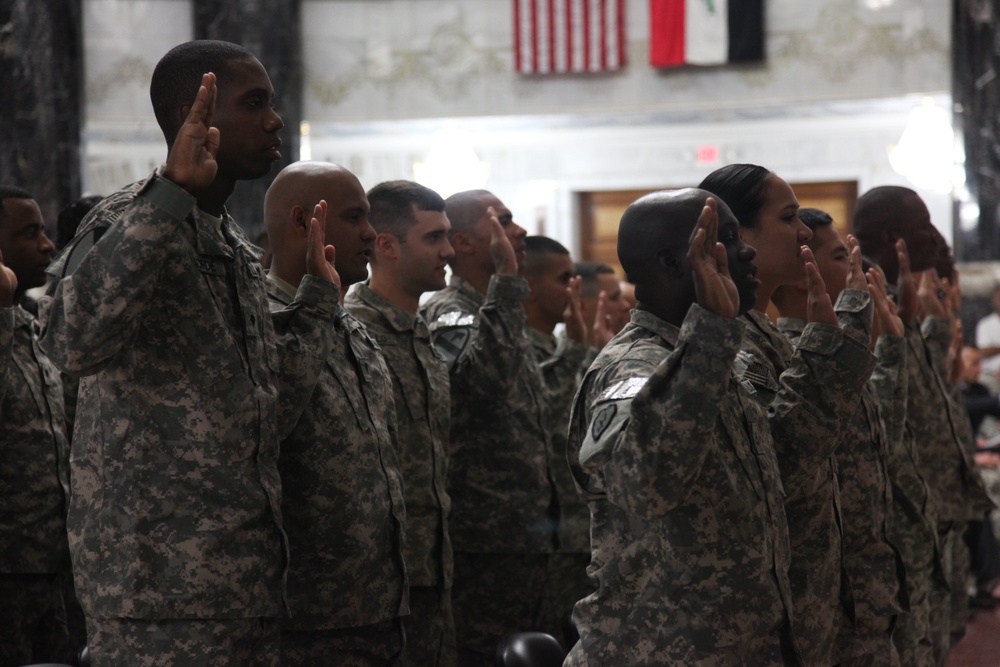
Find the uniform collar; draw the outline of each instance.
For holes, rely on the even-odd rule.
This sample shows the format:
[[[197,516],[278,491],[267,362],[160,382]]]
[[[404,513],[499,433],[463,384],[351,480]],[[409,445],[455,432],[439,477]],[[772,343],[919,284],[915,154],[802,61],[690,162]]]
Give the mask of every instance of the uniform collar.
[[[406,332],[416,329],[418,320],[422,322],[421,318],[400,308],[386,299],[370,287],[368,280],[355,286],[353,293],[358,299],[379,312],[390,327],[399,332]]]

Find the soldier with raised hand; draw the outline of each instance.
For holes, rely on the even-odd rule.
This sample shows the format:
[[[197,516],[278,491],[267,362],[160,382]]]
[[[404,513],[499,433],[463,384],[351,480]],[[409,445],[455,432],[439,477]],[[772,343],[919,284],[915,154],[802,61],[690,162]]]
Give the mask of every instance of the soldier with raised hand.
[[[952,632],[961,632],[966,621],[968,596],[965,586],[968,557],[963,535],[967,521],[980,516],[989,506],[962,434],[967,418],[963,408],[951,399],[952,388],[943,374],[946,367],[943,355],[951,340],[952,330],[944,307],[929,300],[924,303],[932,308],[919,317],[921,307],[914,281],[919,273],[931,271],[947,250],[932,224],[927,207],[915,191],[900,186],[879,186],[859,197],[854,213],[854,228],[864,253],[878,262],[888,282],[894,284],[906,277],[910,283],[900,294],[900,315],[904,324],[908,350],[906,365],[908,375],[905,443],[930,491],[927,514],[936,525],[941,565],[945,578],[933,578],[930,594],[929,635],[933,648],[933,661],[942,664],[954,639]],[[903,273],[897,241],[904,241],[911,275]]]
[[[446,200],[446,213],[452,225],[450,241],[456,252],[449,262],[454,272],[449,286],[433,295],[420,312],[430,327],[433,342],[449,364],[452,404],[449,487],[452,500],[450,527],[455,554],[453,597],[460,665],[493,665],[497,641],[509,633],[536,628],[548,559],[555,546],[553,496],[545,422],[545,386],[524,334],[525,320],[523,302],[528,293],[527,283],[519,274],[519,262],[523,260],[525,231],[513,221],[513,215],[494,194],[480,190],[454,194]]]
[[[73,592],[65,519],[69,492],[69,456],[62,385],[57,369],[39,348],[33,315],[24,307],[26,290],[43,285],[53,246],[43,230],[45,226],[38,205],[27,191],[11,186],[0,186],[0,383],[0,521],[0,625],[0,666],[45,662],[71,662],[86,640],[83,636],[70,637],[66,609],[76,604]],[[10,266],[3,266],[3,257],[9,258]]]
[[[892,519],[891,455],[894,444],[881,421],[875,388],[870,381],[860,390],[861,410],[845,426],[835,453],[844,539],[844,564],[855,605],[854,621],[842,623],[835,639],[833,657],[836,665],[865,665],[890,667],[898,663],[898,656],[890,636],[898,615],[904,610],[905,592],[900,595],[906,572],[901,556],[889,538]],[[831,215],[816,209],[801,209],[798,214],[800,219],[813,233],[807,244],[813,253],[831,303],[835,303],[849,281],[852,254],[859,261],[858,242],[850,235],[846,243],[835,228]],[[781,313],[776,326],[795,345],[806,327],[808,297],[804,284],[783,286],[775,290],[773,301]],[[899,351],[906,346],[900,331],[886,331],[884,336],[873,336],[872,345],[880,362],[895,365],[880,372],[886,374],[897,371]],[[881,314],[890,306],[876,281],[870,289],[876,313]]]
[[[854,618],[854,605],[843,561],[843,536],[836,462],[833,454],[840,443],[840,432],[860,408],[860,392],[870,376],[876,360],[868,349],[873,309],[858,257],[851,258],[852,271],[835,307],[825,289],[808,293],[806,312],[808,324],[794,347],[765,314],[776,287],[798,283],[814,270],[816,282],[823,283],[807,243],[813,234],[797,217],[799,205],[791,187],[778,175],[759,165],[736,164],[723,167],[708,175],[700,185],[729,204],[740,223],[740,235],[757,249],[760,285],[755,306],[741,317],[745,328],[742,350],[737,361],[738,374],[767,412],[786,493],[785,502],[793,556],[789,573],[794,602],[793,627],[802,662],[808,665],[835,664],[834,648],[840,625]]]
[[[597,354],[590,344],[590,330],[582,313],[581,278],[574,276],[575,266],[568,250],[557,241],[543,236],[528,236],[526,240],[525,275],[531,291],[525,302],[526,334],[545,381],[546,395],[546,418],[551,460],[550,470],[556,490],[559,514],[557,527],[558,547],[550,558],[545,595],[540,614],[540,629],[573,645],[576,633],[564,636],[571,625],[567,622],[575,602],[594,591],[586,571],[590,555],[590,519],[588,507],[579,499],[566,459],[566,426],[579,382]],[[565,331],[557,338],[553,331],[559,322],[565,325]]]
[[[375,667],[399,664],[404,638],[400,617],[408,613],[406,573],[402,553],[405,514],[402,481],[395,450],[396,431],[391,378],[377,345],[360,322],[334,300],[328,305],[330,338],[318,355],[299,324],[294,298],[311,279],[303,257],[314,233],[307,225],[309,211],[321,204],[325,217],[317,215],[326,237],[336,248],[332,280],[340,283],[341,291],[365,278],[376,234],[368,221],[369,205],[360,182],[348,169],[330,163],[305,161],[292,164],[280,172],[265,197],[265,219],[273,255],[267,289],[274,320],[279,363],[281,457],[278,462],[284,491],[282,507],[292,555],[288,573],[288,602],[292,616],[282,622],[281,645],[282,665],[293,667],[332,665]]]
[[[764,411],[737,380],[733,368],[743,331],[738,315],[753,306],[757,285],[754,250],[739,238],[737,220],[726,206],[700,189],[656,192],[634,201],[622,217],[618,240],[619,259],[639,299],[629,324],[598,355],[576,399],[570,424],[568,457],[582,496],[590,506],[592,521],[592,576],[599,584],[598,591],[577,603],[573,616],[581,637],[567,659],[566,665],[645,665],[746,664],[769,666],[791,664],[795,658],[790,629],[789,544],[782,502],[782,485]]]
[[[245,48],[225,42],[195,41],[176,46],[159,61],[151,82],[151,101],[169,148],[166,164],[144,181],[128,186],[96,206],[50,272],[57,280],[41,303],[43,348],[62,371],[82,378],[73,447],[68,528],[76,585],[87,617],[89,650],[95,665],[278,665],[278,617],[286,613],[284,577],[288,561],[280,508],[274,338],[257,252],[224,209],[237,181],[263,177],[280,156],[277,133],[283,123],[271,106],[274,91],[262,64]],[[303,282],[293,306],[305,340],[320,349],[328,336],[329,307],[338,300],[318,231],[307,265],[318,276]]]
[[[403,619],[406,635],[403,665],[449,667],[456,665],[454,620],[451,608],[453,557],[448,523],[451,503],[447,490],[450,401],[448,367],[432,346],[428,327],[418,311],[421,294],[445,288],[445,268],[454,251],[448,239],[450,228],[443,199],[432,190],[414,182],[398,180],[378,184],[367,193],[371,223],[377,234],[369,282],[357,284],[345,299],[345,307],[364,324],[378,344],[388,366],[396,408],[396,450],[403,478],[407,514],[406,539],[403,552],[410,586],[410,615]]]

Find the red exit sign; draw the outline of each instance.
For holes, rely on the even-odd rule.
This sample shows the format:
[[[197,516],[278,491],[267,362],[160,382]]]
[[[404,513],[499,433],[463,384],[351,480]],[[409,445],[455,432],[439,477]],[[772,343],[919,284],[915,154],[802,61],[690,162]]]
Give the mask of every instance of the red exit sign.
[[[713,165],[719,162],[720,158],[720,150],[719,146],[710,145],[699,147],[696,152],[696,160],[699,165]]]

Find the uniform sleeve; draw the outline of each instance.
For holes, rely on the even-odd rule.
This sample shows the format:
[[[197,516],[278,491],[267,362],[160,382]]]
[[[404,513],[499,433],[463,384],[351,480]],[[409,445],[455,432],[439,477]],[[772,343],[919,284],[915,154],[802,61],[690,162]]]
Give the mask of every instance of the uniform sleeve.
[[[716,446],[718,416],[729,387],[732,365],[743,333],[738,321],[719,317],[694,304],[682,325],[677,348],[655,367],[648,363],[618,364],[611,376],[598,382],[580,452],[580,461],[585,468],[599,466],[604,470],[605,491],[610,501],[634,514],[647,517],[660,517],[671,511],[687,497],[709,454]]]
[[[951,328],[949,322],[945,319],[937,317],[928,317],[921,323],[921,333],[929,351],[933,370],[942,378],[947,380],[948,376],[947,367],[947,357],[951,339]]]
[[[476,315],[456,312],[444,314],[429,323],[433,342],[448,363],[452,381],[452,392],[481,391],[495,392],[497,380],[514,381],[518,375],[517,370],[527,354],[528,343],[524,335],[525,318],[523,302],[529,291],[526,280],[519,276],[504,276],[494,275],[491,279],[485,301]]]
[[[12,372],[13,365],[12,358],[13,353],[14,315],[14,307],[0,308],[0,424],[3,419],[2,409],[7,389],[11,384],[8,379],[8,374]]]
[[[560,337],[556,351],[551,358],[540,360],[539,365],[544,377],[547,396],[547,403],[554,414],[567,415],[572,404],[580,377],[582,376],[581,369],[585,361],[592,358],[590,354],[592,348],[567,337]]]
[[[98,372],[134,337],[146,309],[157,307],[152,297],[159,281],[162,267],[172,252],[187,243],[180,230],[185,219],[197,201],[182,188],[159,176],[153,176],[127,206],[118,219],[93,246],[73,272],[55,283],[52,295],[40,300],[41,345],[48,357],[62,370],[72,376],[86,376]]]
[[[797,341],[791,363],[780,376],[780,389],[767,406],[768,416],[783,481],[789,495],[812,492],[802,485],[815,478],[815,472],[834,452],[840,443],[843,425],[853,418],[860,407],[861,389],[870,377],[876,360],[867,347],[870,334],[872,308],[869,294],[858,290],[844,290],[837,304],[836,310],[841,326],[836,327],[816,322],[808,323]]]
[[[339,291],[336,286],[318,277],[305,275],[300,283],[294,301],[289,305],[270,298],[271,314],[278,360],[275,380],[278,391],[278,422],[279,440],[284,440],[295,426],[309,402],[326,364],[331,357],[347,354],[347,338],[343,333],[340,321],[347,313],[339,302]]]
[[[898,449],[904,438],[907,407],[908,371],[907,366],[907,347],[906,338],[884,335],[877,340],[875,351],[877,363],[872,375],[871,381],[879,406],[879,413],[883,423],[888,441],[891,445],[890,452]]]

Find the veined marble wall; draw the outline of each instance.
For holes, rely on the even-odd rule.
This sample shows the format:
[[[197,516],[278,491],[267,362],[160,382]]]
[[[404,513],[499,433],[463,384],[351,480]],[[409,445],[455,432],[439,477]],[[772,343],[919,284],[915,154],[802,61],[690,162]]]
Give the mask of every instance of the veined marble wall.
[[[488,186],[509,203],[523,224],[578,247],[574,191],[691,185],[719,164],[744,160],[764,164],[791,181],[858,180],[862,191],[877,184],[906,182],[889,167],[885,148],[899,139],[911,109],[928,93],[946,108],[950,103],[950,3],[939,0],[895,0],[879,11],[868,7],[889,0],[767,0],[767,62],[759,65],[658,71],[648,67],[648,0],[627,0],[628,67],[621,73],[591,76],[523,77],[512,72],[510,0],[301,0],[305,119],[310,122],[311,157],[342,162],[357,172],[366,188],[388,178],[413,178],[413,163],[425,159],[435,129],[458,126],[468,130],[479,157],[490,164]],[[84,0],[87,65],[86,188],[105,191],[144,174],[166,154],[147,101],[148,77],[161,53],[191,36],[190,0]],[[951,205],[948,197],[921,191],[944,234],[951,238]],[[715,145],[722,151],[717,165],[697,164],[697,147]]]

